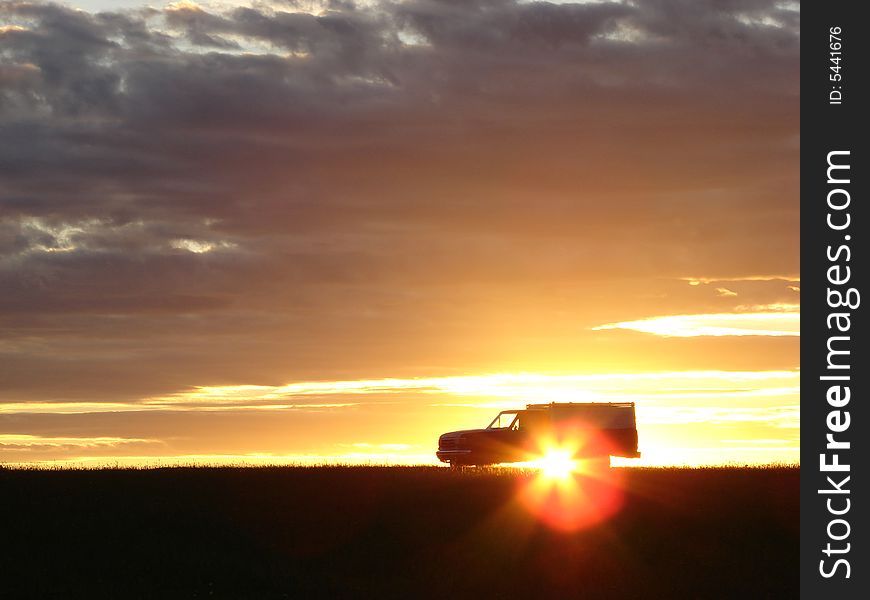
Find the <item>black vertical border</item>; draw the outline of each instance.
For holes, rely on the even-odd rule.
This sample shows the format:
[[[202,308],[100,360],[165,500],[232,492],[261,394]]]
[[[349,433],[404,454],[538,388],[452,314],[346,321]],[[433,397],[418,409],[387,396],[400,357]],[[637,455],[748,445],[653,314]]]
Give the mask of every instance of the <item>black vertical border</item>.
[[[840,288],[854,287],[869,294],[865,283],[870,266],[866,259],[866,237],[870,235],[868,216],[866,129],[863,123],[870,111],[864,78],[870,61],[867,50],[870,24],[859,17],[867,5],[849,0],[813,1],[801,5],[801,297],[801,534],[800,563],[801,598],[842,600],[870,597],[870,557],[867,550],[870,540],[866,525],[867,495],[857,491],[868,487],[866,464],[870,458],[867,395],[870,372],[867,350],[866,303],[870,303],[870,295],[861,298],[861,305],[854,310],[829,308],[827,298],[828,245],[835,249],[846,242],[851,248],[851,260],[847,264],[851,269],[851,279]],[[849,429],[836,437],[850,441],[851,449],[841,452],[840,461],[850,463],[848,488],[851,507],[843,517],[851,524],[848,538],[839,542],[828,539],[827,524],[837,517],[827,512],[826,499],[836,497],[835,504],[845,497],[820,494],[819,490],[830,486],[825,477],[839,474],[820,472],[820,454],[825,452],[829,406],[825,395],[831,382],[818,379],[827,373],[827,343],[830,332],[827,325],[828,312],[850,311],[851,325],[850,335],[850,403],[841,410],[849,410],[851,421]],[[827,226],[827,193],[837,186],[827,184],[828,152],[850,150],[850,230],[836,232]],[[835,546],[850,543],[850,552],[838,556],[848,559],[852,571],[846,580],[842,564],[835,577],[825,578],[820,574],[820,560],[825,559],[828,569],[837,556],[827,557],[823,552],[829,540]],[[830,28],[842,28],[841,81],[831,81]],[[828,94],[835,89],[843,93],[842,104],[832,104]],[[834,527],[834,534],[841,535],[843,524]]]

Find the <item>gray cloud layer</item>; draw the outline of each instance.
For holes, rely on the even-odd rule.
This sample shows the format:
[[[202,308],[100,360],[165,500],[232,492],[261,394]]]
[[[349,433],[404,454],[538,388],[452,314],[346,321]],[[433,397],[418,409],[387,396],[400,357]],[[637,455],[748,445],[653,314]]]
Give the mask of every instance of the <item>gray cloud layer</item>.
[[[649,311],[709,311],[739,303],[796,301],[783,282],[752,285],[753,298],[718,298],[711,285],[690,289],[680,277],[735,278],[798,272],[798,11],[781,2],[668,0],[633,3],[565,4],[420,0],[364,6],[332,1],[319,15],[288,9],[240,8],[218,13],[189,6],[92,14],[51,4],[0,1],[0,108],[0,394],[12,400],[134,397],[208,383],[280,383],[297,378],[408,374],[464,368],[510,344],[536,343],[582,355],[584,333],[593,325],[649,316]],[[466,341],[513,329],[517,336],[483,342],[473,352]]]

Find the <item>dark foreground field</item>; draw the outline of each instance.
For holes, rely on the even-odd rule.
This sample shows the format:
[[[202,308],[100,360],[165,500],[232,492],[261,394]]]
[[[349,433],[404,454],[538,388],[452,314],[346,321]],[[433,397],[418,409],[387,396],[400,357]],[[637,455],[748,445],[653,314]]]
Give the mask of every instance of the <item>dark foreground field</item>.
[[[559,533],[542,526],[515,500],[518,479],[531,476],[496,470],[455,472],[441,468],[339,467],[331,468],[180,468],[147,470],[45,471],[0,470],[1,597],[209,598],[682,598],[797,598],[798,583],[798,469],[624,469],[625,505],[609,522],[576,533]]]

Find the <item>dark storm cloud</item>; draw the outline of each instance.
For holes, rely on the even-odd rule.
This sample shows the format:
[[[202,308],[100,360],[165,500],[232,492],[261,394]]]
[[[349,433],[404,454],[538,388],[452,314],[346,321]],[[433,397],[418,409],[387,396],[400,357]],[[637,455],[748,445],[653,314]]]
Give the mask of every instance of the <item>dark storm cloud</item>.
[[[332,2],[317,15],[290,8],[245,7],[216,12],[183,3],[168,8],[91,14],[52,4],[0,1],[0,311],[5,334],[2,385],[11,398],[115,397],[219,380],[228,383],[389,371],[377,362],[405,357],[408,367],[450,368],[455,340],[474,331],[480,314],[527,312],[536,306],[559,315],[572,310],[583,327],[644,316],[653,296],[687,309],[698,295],[677,277],[733,278],[797,273],[798,12],[779,2],[668,1],[568,4],[422,0],[366,6]],[[785,284],[755,300],[740,296],[741,305],[788,298]],[[114,355],[111,377],[102,377],[107,355]],[[724,302],[711,291],[704,304]]]

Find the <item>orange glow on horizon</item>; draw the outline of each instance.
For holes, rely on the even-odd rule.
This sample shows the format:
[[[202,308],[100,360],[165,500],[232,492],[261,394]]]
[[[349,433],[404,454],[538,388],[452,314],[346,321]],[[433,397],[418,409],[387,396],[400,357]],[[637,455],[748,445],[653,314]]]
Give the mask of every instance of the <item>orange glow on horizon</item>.
[[[484,427],[499,410],[523,407],[528,402],[597,402],[636,401],[641,459],[614,459],[617,466],[650,466],[797,463],[799,442],[799,370],[760,371],[674,371],[587,373],[499,373],[419,378],[305,381],[278,385],[234,385],[199,387],[173,395],[123,402],[13,402],[0,405],[0,414],[29,418],[55,414],[102,414],[102,418],[120,421],[123,414],[149,413],[169,421],[177,414],[191,417],[209,414],[208,428],[171,435],[156,433],[145,438],[137,431],[94,428],[60,444],[53,433],[31,434],[27,441],[10,438],[3,446],[3,462],[8,465],[114,465],[153,466],[159,464],[437,464],[434,451],[440,433]],[[544,452],[568,440],[568,435],[540,449]]]

